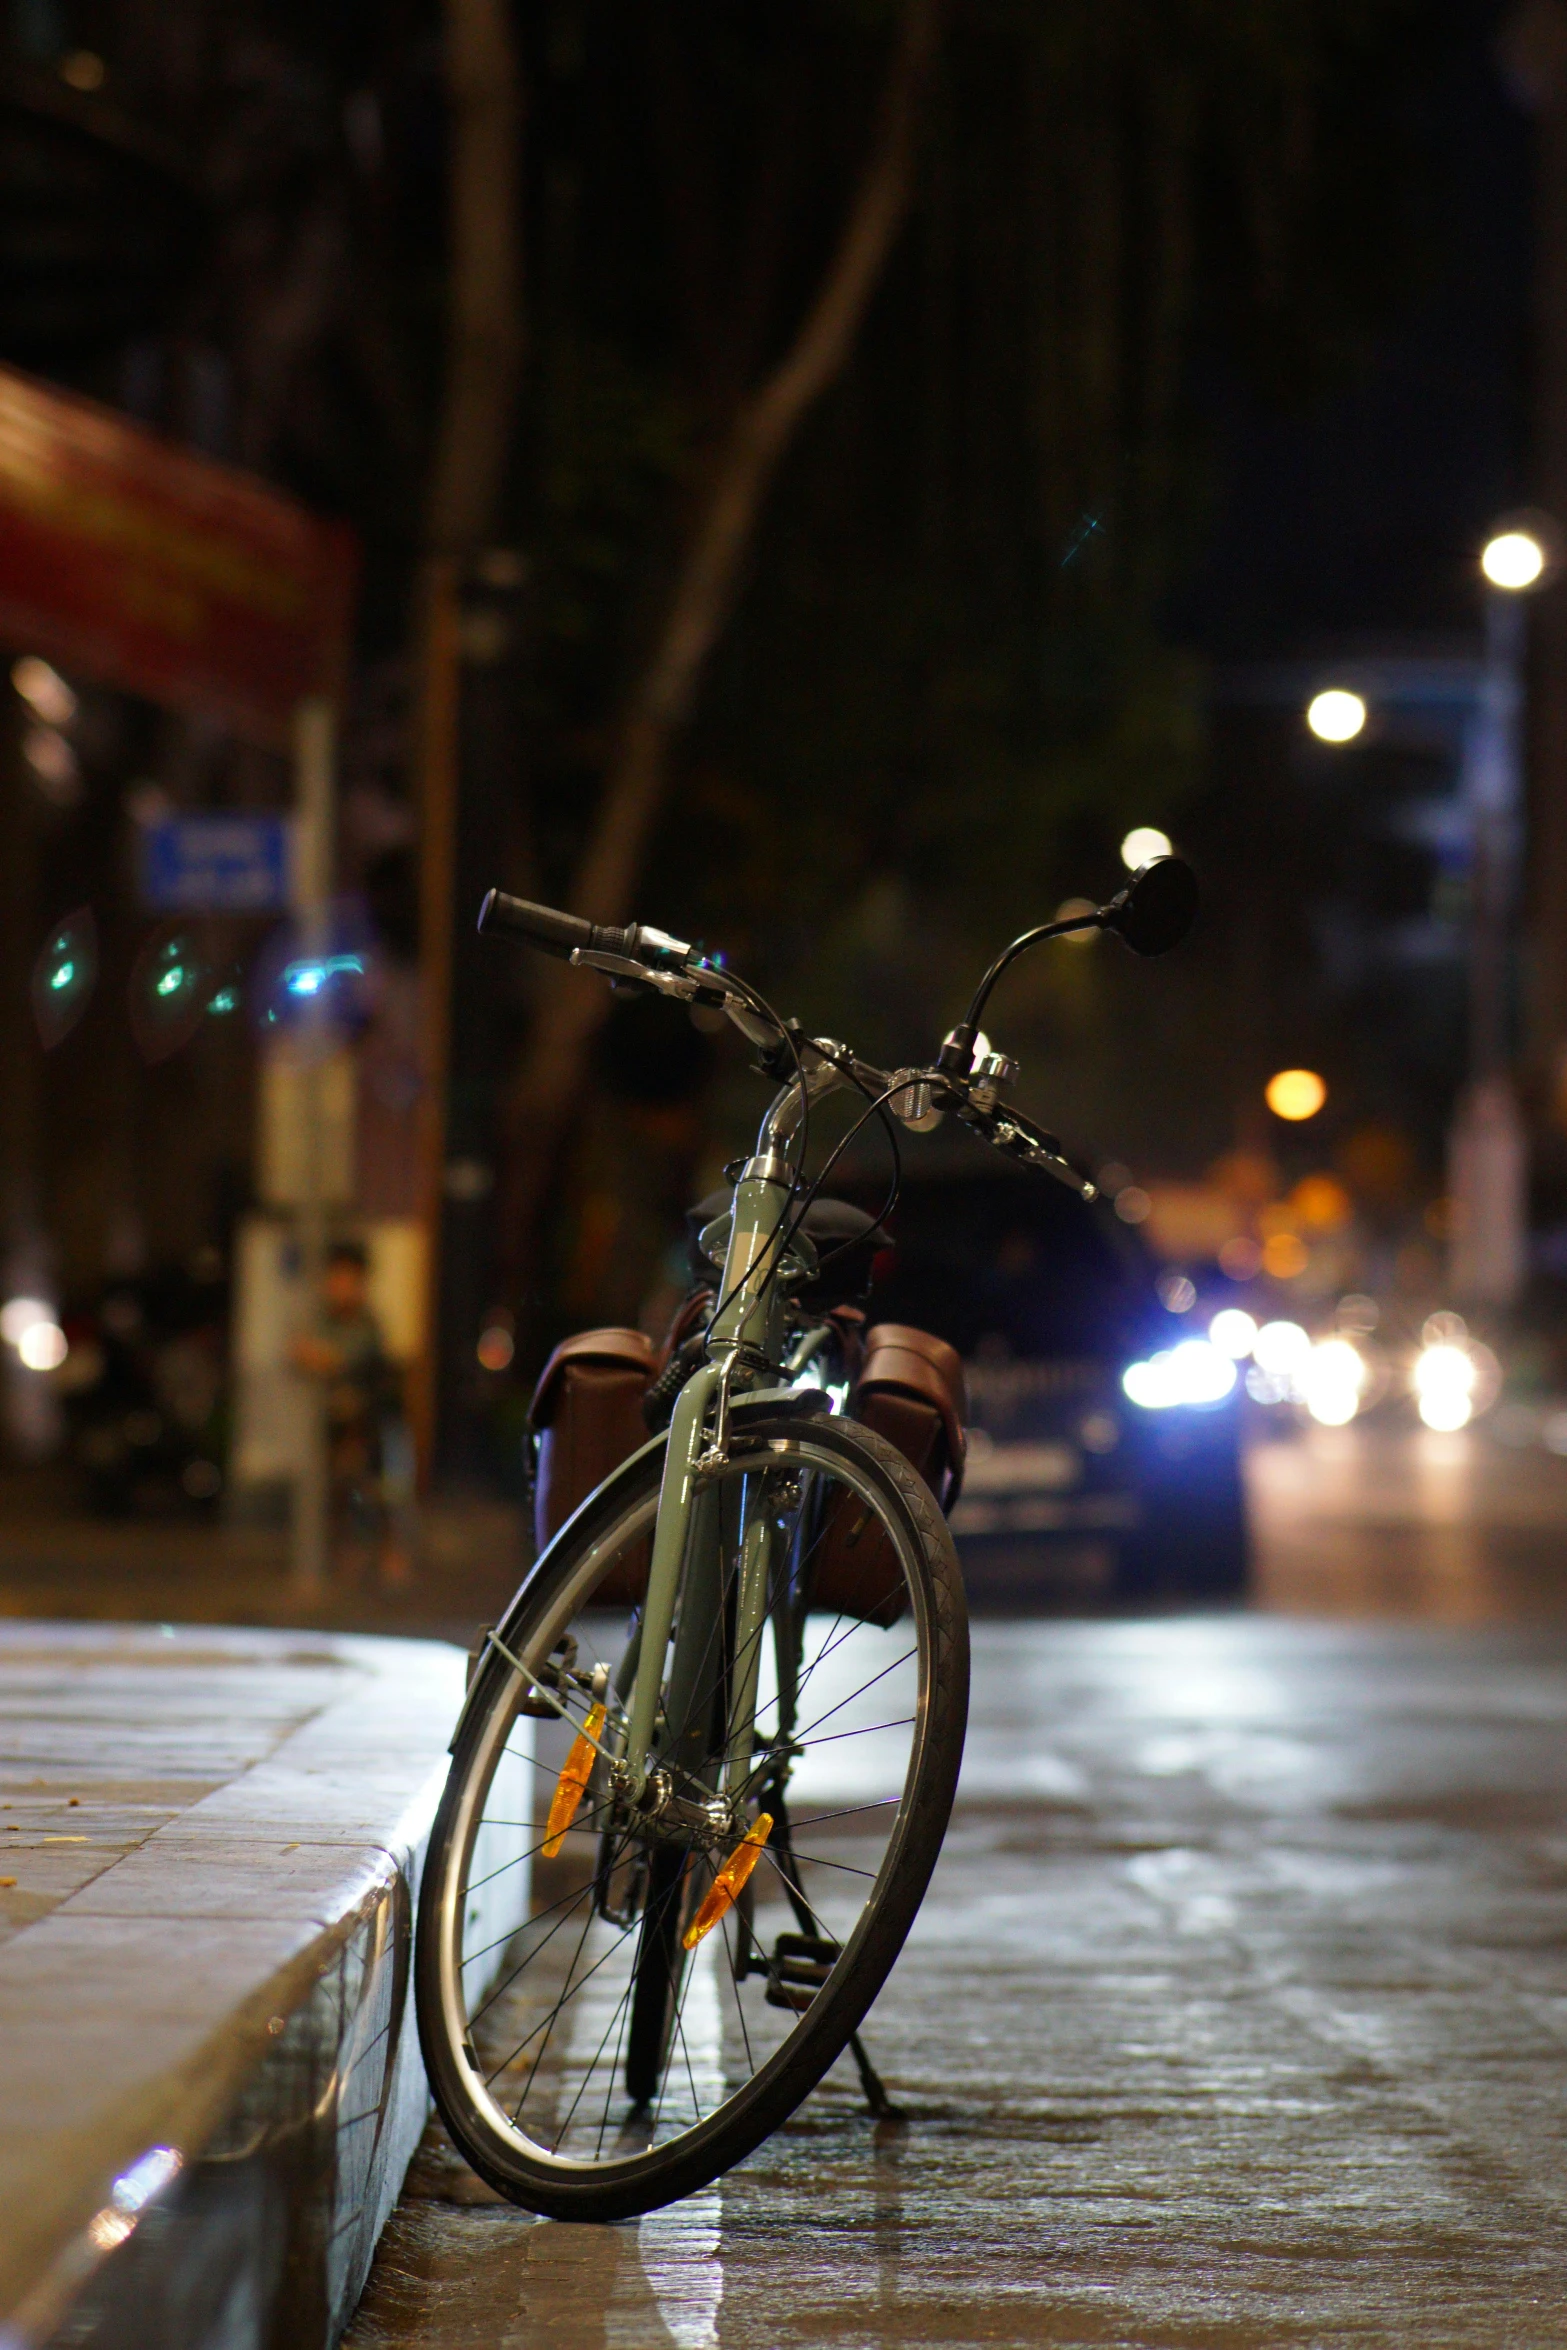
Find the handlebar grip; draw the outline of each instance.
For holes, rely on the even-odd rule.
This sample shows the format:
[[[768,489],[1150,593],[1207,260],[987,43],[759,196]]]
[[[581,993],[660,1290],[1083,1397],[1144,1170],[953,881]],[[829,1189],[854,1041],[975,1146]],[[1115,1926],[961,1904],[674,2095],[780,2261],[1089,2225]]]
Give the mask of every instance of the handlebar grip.
[[[516,898],[493,888],[486,893],[479,911],[477,927],[481,934],[508,933],[522,938],[537,948],[565,959],[578,949],[625,954],[634,950],[635,930],[595,925],[582,917]]]

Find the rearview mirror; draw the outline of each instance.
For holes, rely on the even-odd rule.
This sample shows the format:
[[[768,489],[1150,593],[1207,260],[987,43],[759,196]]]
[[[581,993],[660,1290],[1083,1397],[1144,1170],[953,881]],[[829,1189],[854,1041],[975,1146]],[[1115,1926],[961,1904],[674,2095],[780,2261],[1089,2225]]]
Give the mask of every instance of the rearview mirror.
[[[1186,937],[1198,912],[1199,896],[1196,878],[1190,866],[1179,858],[1166,855],[1141,868],[1123,890],[1100,911],[1103,927],[1116,931],[1131,950],[1143,956],[1155,956],[1173,949]]]

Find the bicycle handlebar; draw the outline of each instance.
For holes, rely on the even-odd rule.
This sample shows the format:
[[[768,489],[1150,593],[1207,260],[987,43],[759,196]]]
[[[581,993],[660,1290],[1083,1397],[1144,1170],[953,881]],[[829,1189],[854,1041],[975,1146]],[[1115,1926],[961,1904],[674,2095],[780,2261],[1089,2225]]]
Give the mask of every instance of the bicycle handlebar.
[[[575,954],[609,954],[637,961],[683,960],[691,954],[691,945],[651,926],[633,924],[622,927],[595,924],[580,916],[519,899],[492,887],[481,902],[477,924],[480,934],[511,933],[540,950],[568,960]]]
[[[648,925],[606,926],[491,889],[481,903],[477,927],[482,934],[508,933],[553,956],[631,975],[639,965],[647,984],[682,998],[718,1002],[753,1041],[782,1045],[788,1040],[833,1068],[859,1091],[886,1101],[899,1092],[923,1091],[934,1096],[939,1108],[951,1108],[972,1131],[1007,1155],[1049,1172],[1090,1200],[1097,1186],[1067,1159],[1056,1138],[970,1085],[967,1070],[943,1065],[955,1057],[946,1046],[935,1068],[887,1073],[857,1059],[849,1049],[830,1040],[805,1037],[793,1026],[775,1039],[757,1023],[754,1003],[727,974],[702,962],[690,944]]]
[[[634,940],[634,930],[598,926],[576,915],[525,901],[493,888],[486,893],[478,914],[477,929],[483,934],[506,932],[522,938],[536,948],[565,959],[575,951],[590,950],[630,953]]]

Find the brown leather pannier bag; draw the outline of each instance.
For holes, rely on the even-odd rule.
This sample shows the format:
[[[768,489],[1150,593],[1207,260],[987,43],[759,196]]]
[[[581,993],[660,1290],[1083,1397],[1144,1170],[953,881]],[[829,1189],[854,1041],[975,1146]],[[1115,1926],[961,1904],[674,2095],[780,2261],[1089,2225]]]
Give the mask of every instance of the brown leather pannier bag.
[[[648,1440],[641,1403],[658,1367],[658,1349],[644,1333],[630,1328],[605,1328],[577,1334],[556,1347],[541,1375],[530,1408],[530,1424],[538,1439],[534,1494],[534,1536],[541,1551],[577,1507],[619,1464]],[[649,1549],[645,1540],[629,1552],[597,1594],[605,1605],[636,1604],[645,1589]]]
[[[966,1446],[967,1398],[961,1358],[951,1346],[927,1333],[907,1326],[880,1324],[865,1337],[863,1365],[851,1401],[851,1416],[895,1444],[925,1481],[944,1510],[949,1511],[960,1489]],[[889,1541],[869,1510],[841,1488],[833,1497],[819,1543],[811,1604],[819,1609],[890,1627],[904,1611],[907,1591]]]

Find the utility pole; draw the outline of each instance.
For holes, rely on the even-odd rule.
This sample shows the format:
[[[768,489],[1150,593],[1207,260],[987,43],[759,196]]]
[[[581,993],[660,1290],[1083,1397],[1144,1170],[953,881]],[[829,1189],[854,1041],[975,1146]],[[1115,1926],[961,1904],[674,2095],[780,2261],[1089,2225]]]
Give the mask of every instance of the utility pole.
[[[1450,1189],[1456,1211],[1451,1270],[1455,1293],[1462,1301],[1506,1307],[1514,1304],[1527,1274],[1527,1147],[1513,1076],[1512,982],[1522,788],[1523,659],[1526,643],[1526,612],[1520,595],[1492,585],[1485,592],[1485,662],[1464,742],[1463,781],[1471,828],[1469,1079],[1459,1102],[1450,1143]]]
[[[1535,599],[1531,647],[1526,931],[1525,1058],[1538,1150],[1559,1175],[1567,1170],[1567,582],[1560,578]],[[1534,117],[1535,249],[1532,349],[1533,495],[1559,528],[1567,525],[1567,7],[1562,0],[1520,0],[1503,24],[1498,53],[1511,88]]]
[[[418,1207],[425,1247],[423,1342],[409,1372],[409,1415],[421,1486],[427,1490],[434,1463],[440,1402],[440,1337],[453,964],[453,904],[459,806],[461,677],[459,643],[458,559],[437,554],[425,560],[419,633],[418,736],[420,887],[421,1060],[423,1076],[418,1135]]]
[[[293,878],[301,957],[324,963],[330,952],[329,926],[335,827],[335,729],[332,705],[322,696],[300,703],[295,722],[296,829]],[[297,1220],[300,1298],[304,1328],[311,1331],[321,1309],[329,1208],[327,1058],[333,1041],[328,1012],[329,989],[324,984],[303,999],[298,1045],[301,1180]],[[294,1587],[304,1597],[315,1597],[325,1588],[329,1558],[329,1462],[324,1392],[318,1378],[300,1373],[304,1393],[291,1528],[291,1564]]]

